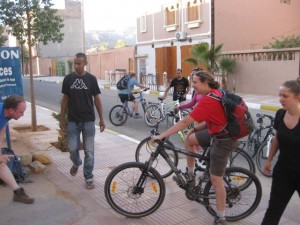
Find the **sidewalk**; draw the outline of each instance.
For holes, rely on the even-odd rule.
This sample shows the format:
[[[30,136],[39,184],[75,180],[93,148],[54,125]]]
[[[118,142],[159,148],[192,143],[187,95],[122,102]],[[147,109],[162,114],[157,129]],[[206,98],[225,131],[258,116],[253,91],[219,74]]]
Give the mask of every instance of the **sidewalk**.
[[[51,143],[57,141],[58,131],[58,122],[51,116],[52,112],[44,108],[36,106],[38,125],[44,125],[50,129],[45,131],[30,133],[30,137],[28,140],[34,147],[33,151],[41,150],[45,151],[52,156],[54,163],[46,168],[45,173],[31,175],[30,178],[34,183],[26,184],[22,184],[30,195],[36,198],[36,202],[32,205],[26,205],[12,202],[12,191],[7,187],[0,187],[0,211],[1,225],[98,225],[105,225],[109,224],[116,225],[122,224],[129,225],[201,225],[212,224],[213,220],[212,216],[208,213],[204,207],[195,202],[187,200],[183,191],[175,184],[170,177],[165,179],[166,185],[166,196],[164,201],[160,208],[154,213],[146,217],[138,219],[132,219],[124,217],[114,212],[108,205],[105,199],[104,192],[104,182],[109,172],[116,166],[125,162],[134,161],[134,154],[137,143],[126,138],[122,135],[108,130],[102,133],[96,131],[95,144],[95,166],[94,171],[96,188],[92,190],[86,190],[81,166],[76,177],[72,177],[69,172],[72,165],[68,153],[60,151],[51,145]],[[256,210],[248,217],[242,220],[228,224],[239,225],[257,225],[261,222],[268,203],[271,179],[262,176],[257,172],[263,187],[263,196],[260,204]],[[299,217],[300,207],[298,195],[295,195],[291,201],[281,221],[281,224],[290,225],[300,225]],[[28,103],[25,115],[17,121],[10,121],[10,128],[26,124],[31,124],[31,110],[30,103]],[[180,161],[180,166],[184,167],[186,160]],[[81,155],[83,158],[83,152],[81,151]]]

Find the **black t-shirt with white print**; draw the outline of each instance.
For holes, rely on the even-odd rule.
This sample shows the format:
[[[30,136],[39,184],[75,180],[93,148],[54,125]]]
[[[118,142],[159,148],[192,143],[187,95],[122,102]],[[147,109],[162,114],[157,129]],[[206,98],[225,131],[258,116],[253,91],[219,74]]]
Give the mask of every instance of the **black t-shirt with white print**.
[[[74,73],[68,75],[64,78],[62,88],[62,93],[68,96],[69,99],[68,104],[68,121],[77,122],[88,122],[95,121],[94,102],[93,97],[99,94],[101,94],[96,77],[87,72],[82,76],[78,75]]]

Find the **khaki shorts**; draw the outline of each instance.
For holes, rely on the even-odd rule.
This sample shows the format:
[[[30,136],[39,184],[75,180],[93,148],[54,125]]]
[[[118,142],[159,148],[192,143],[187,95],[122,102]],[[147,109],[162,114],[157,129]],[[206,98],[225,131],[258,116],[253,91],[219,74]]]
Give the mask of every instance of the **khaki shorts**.
[[[205,130],[198,131],[195,135],[197,139],[199,144],[204,148],[211,146],[210,147],[209,151],[210,157],[210,165],[209,169],[211,174],[217,176],[223,176],[225,172],[227,165],[229,156],[232,151],[237,145],[237,140],[233,140],[229,138],[227,139],[217,139],[216,137],[212,137],[208,132],[206,128]]]

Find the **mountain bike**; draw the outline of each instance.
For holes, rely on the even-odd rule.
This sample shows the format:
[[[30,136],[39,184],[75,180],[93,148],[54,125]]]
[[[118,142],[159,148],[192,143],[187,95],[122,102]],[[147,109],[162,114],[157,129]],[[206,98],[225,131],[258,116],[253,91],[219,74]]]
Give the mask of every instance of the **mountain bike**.
[[[245,151],[240,148],[235,148],[230,155],[229,158],[227,167],[241,167],[251,171],[253,173],[255,173],[255,165],[252,159]],[[149,140],[151,140],[151,135],[141,141],[136,148],[135,157],[136,162],[140,162],[142,163],[149,159],[150,154],[155,151],[157,147],[157,143],[153,143]],[[164,179],[169,176],[173,173],[172,169],[160,154],[155,160],[151,166],[156,169]],[[204,172],[206,167],[205,162],[197,158],[195,160],[195,174],[197,171]],[[176,167],[179,161],[179,157],[177,152],[171,149],[168,149],[167,153],[172,160]],[[205,148],[200,154],[204,156],[208,156],[209,152],[209,148]],[[165,142],[170,146],[174,147],[171,141],[167,139]]]
[[[115,211],[125,216],[136,218],[146,216],[154,212],[160,207],[164,200],[166,193],[165,183],[159,172],[152,167],[153,163],[160,154],[163,157],[177,177],[177,185],[184,190],[187,198],[202,204],[211,215],[216,216],[216,197],[214,189],[210,181],[204,182],[200,178],[195,186],[190,186],[188,182],[185,174],[180,171],[174,163],[166,151],[171,150],[184,155],[198,158],[206,162],[206,172],[209,174],[208,170],[209,166],[209,157],[195,153],[189,152],[171,145],[163,141],[158,141],[155,151],[151,153],[150,157],[145,163],[131,162],[122,164],[113,169],[106,178],[104,189],[105,196],[108,203]],[[256,209],[260,202],[262,195],[262,189],[259,179],[251,172],[243,168],[235,167],[231,167],[226,169],[224,177],[223,176],[226,194],[226,221],[236,221],[244,218],[251,214]],[[153,135],[159,135],[154,132]],[[203,189],[202,184],[205,184]]]
[[[266,114],[262,114],[258,113],[256,114],[257,120],[258,125],[259,123],[259,127],[254,130],[249,136],[247,140],[245,141],[239,140],[241,148],[246,150],[252,157],[252,158],[256,157],[256,163],[257,167],[262,174],[268,177],[272,177],[272,172],[268,173],[264,170],[264,166],[265,162],[268,157],[270,149],[272,139],[274,135],[273,127],[274,123],[274,117]],[[279,152],[274,157],[272,161],[272,170],[277,160]],[[269,120],[268,121],[268,125],[266,126],[263,125],[265,119]]]
[[[159,103],[153,103],[149,105],[145,112],[144,118],[147,125],[151,127],[155,127],[159,121],[165,120],[166,118],[168,123],[168,118],[171,117],[173,118],[173,124],[174,124],[179,120],[180,120],[190,114],[188,110],[177,110],[175,111],[174,109],[180,106],[179,100],[173,101],[168,103],[164,103],[164,98],[162,97],[158,97]]]
[[[130,117],[134,117],[134,108],[133,108],[130,110],[128,103],[130,101],[126,101],[121,105],[116,105],[110,110],[109,115],[109,119],[112,124],[116,126],[121,126],[125,124],[129,116]],[[145,113],[147,107],[147,103],[145,98],[144,98],[142,93],[150,89],[145,89],[137,92],[133,92],[133,94],[139,94],[139,96],[135,98],[138,102],[138,103],[142,105],[143,112]]]

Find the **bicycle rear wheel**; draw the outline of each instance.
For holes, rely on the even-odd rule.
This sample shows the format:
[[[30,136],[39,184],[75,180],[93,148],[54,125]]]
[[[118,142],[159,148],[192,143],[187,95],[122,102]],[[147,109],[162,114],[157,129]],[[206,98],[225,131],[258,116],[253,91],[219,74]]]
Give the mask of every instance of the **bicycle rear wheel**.
[[[128,113],[126,108],[121,105],[115,105],[110,111],[109,115],[109,119],[112,124],[116,126],[121,126],[126,123],[128,117]]]
[[[148,171],[145,167],[145,164],[134,162],[129,162],[121,165],[112,170],[106,179],[104,189],[106,199],[110,206],[117,212],[127,217],[137,218],[149,215],[158,209],[162,203],[164,199],[165,195],[165,184],[162,178],[156,170],[151,167]],[[144,178],[144,182],[140,182],[143,180]]]
[[[275,165],[278,159],[279,154],[279,150],[273,158],[272,160],[271,167],[271,173],[264,171],[264,167],[267,159],[268,157],[268,151],[269,153],[268,146],[268,140],[267,140],[263,142],[257,151],[256,158],[256,163],[259,170],[264,176],[268,177],[272,177],[272,172]]]
[[[143,163],[148,160],[149,160],[151,153],[155,151],[157,147],[156,143],[150,143],[151,137],[147,137],[139,143],[136,150],[135,155],[136,162],[140,162]],[[158,155],[158,156],[155,160],[152,165],[152,167],[156,169],[163,178],[165,178],[169,176],[174,172],[165,160],[161,155]],[[178,157],[178,153],[171,149],[166,149],[166,152],[177,167],[179,159]],[[171,146],[174,146],[171,142],[167,140],[166,143]]]
[[[145,113],[144,118],[147,125],[151,127],[155,127],[162,116],[162,113],[160,107],[157,105],[151,105],[146,109]]]
[[[231,167],[232,168],[227,168],[224,177],[224,181],[225,189],[227,194],[226,199],[226,221],[236,221],[244,218],[250,215],[258,206],[261,200],[262,194],[262,189],[261,184],[258,178],[251,172],[243,168]],[[206,185],[203,193],[204,197],[203,200],[205,204],[206,209],[211,215],[216,216],[216,210],[217,212],[216,203],[216,197],[214,189],[210,181]],[[251,180],[250,185],[245,186],[245,181],[248,182],[248,180]]]

